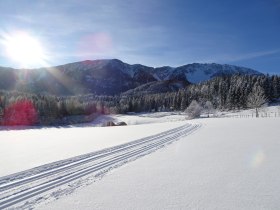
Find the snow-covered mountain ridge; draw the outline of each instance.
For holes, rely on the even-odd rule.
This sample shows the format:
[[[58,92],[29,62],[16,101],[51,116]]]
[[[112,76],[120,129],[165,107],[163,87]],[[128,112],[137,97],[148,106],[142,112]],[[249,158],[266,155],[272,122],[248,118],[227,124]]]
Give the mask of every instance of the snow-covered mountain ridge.
[[[148,74],[156,80],[161,81],[169,80],[184,75],[184,79],[188,80],[189,82],[196,83],[201,82],[207,80],[216,76],[224,75],[241,74],[246,74],[250,75],[255,74],[262,74],[255,70],[248,68],[225,64],[207,63],[194,63],[176,67],[165,66],[161,67],[151,67],[140,64],[135,64],[131,65],[123,62],[117,59],[105,59],[103,60],[90,60],[78,62],[59,66],[55,67],[70,71],[75,70],[93,70],[91,69],[100,70],[106,68],[111,68],[115,70],[119,70],[125,74],[129,75],[132,78],[136,77],[140,74]]]
[[[69,69],[81,70],[98,69],[102,69],[108,67],[119,70],[128,75],[132,77],[132,78],[136,76],[140,73],[144,73],[152,75],[155,79],[160,81],[167,80],[174,78],[184,74],[186,79],[191,82],[195,83],[207,80],[213,77],[221,75],[242,74],[262,74],[255,70],[248,68],[225,64],[208,63],[204,64],[198,63],[189,64],[177,67],[164,66],[162,67],[151,67],[140,64],[136,64],[132,65],[125,63],[117,59],[112,59],[110,60],[98,60],[79,62],[58,66],[58,68]]]
[[[68,95],[93,93],[97,94],[110,95],[118,94],[137,87],[151,82],[172,80],[177,81],[184,81],[193,83],[197,83],[205,81],[217,76],[238,74],[257,75],[261,75],[261,73],[252,69],[229,65],[213,64],[201,64],[197,63],[185,65],[178,67],[171,67],[167,66],[155,68],[139,64],[135,64],[131,65],[123,62],[117,59],[105,59],[103,60],[89,60],[61,65],[53,67],[33,69],[16,69],[0,67],[0,76],[2,79],[0,82],[0,89],[9,90],[17,90],[40,93],[44,92],[59,95]]]

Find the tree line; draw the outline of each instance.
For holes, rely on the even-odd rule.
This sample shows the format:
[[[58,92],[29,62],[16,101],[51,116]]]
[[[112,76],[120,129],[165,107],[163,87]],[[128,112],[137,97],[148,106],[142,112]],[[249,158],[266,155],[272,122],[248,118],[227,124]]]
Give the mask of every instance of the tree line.
[[[213,108],[221,110],[235,110],[249,108],[255,108],[253,104],[258,94],[267,102],[271,102],[280,98],[280,77],[276,75],[271,76],[267,75],[235,75],[231,76],[216,77],[208,81],[197,84],[192,84],[176,92],[161,93],[153,94],[122,95],[110,96],[103,96],[91,94],[62,97],[52,95],[40,94],[32,94],[13,91],[0,91],[0,125],[17,125],[56,124],[58,120],[66,117],[99,114],[113,114],[135,112],[177,111],[184,111],[194,100],[203,106],[207,103],[211,103]],[[255,98],[252,98],[253,94],[255,94]]]

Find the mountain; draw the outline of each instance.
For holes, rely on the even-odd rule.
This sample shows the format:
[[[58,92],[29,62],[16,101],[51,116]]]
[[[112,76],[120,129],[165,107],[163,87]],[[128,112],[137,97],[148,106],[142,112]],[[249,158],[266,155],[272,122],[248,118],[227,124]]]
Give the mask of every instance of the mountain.
[[[181,81],[181,86],[185,82],[198,83],[217,76],[239,74],[261,74],[260,72],[247,68],[229,65],[213,64],[203,64],[195,63],[174,68],[167,66],[156,68],[146,66],[139,64],[129,65],[117,59],[108,59],[106,60],[89,60],[46,68],[32,69],[17,69],[0,67],[0,89],[7,90],[18,90],[27,92],[44,93],[59,95],[70,95],[94,93],[100,95],[113,95],[122,93],[140,86],[141,91],[153,92],[155,90],[163,90],[163,91],[176,89],[175,83]],[[160,81],[170,81],[161,83]],[[169,86],[173,81],[173,85]]]
[[[248,68],[230,65],[226,64],[224,65],[212,63],[213,64],[206,64],[194,63],[175,68],[167,67],[156,68],[154,69],[154,73],[155,77],[159,80],[166,80],[179,79],[183,80],[183,79],[187,80],[192,83],[197,83],[205,81],[210,79],[214,77],[221,76],[237,74],[257,75],[261,74],[261,73],[252,69]]]

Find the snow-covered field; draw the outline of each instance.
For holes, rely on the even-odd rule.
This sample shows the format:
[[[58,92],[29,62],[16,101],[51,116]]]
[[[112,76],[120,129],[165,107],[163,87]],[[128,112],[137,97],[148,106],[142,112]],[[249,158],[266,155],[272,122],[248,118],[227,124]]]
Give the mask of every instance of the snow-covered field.
[[[245,117],[249,118],[256,117],[256,111],[253,109],[250,109],[246,110],[239,110],[235,111],[218,113],[218,115],[226,117],[247,118]],[[259,114],[260,118],[267,117],[273,118],[274,117],[280,117],[280,106],[274,105],[275,106],[263,107],[259,109]]]
[[[175,115],[172,117],[166,113],[160,113],[149,116],[145,114],[138,116],[131,115],[103,116],[95,120],[91,125],[87,123],[87,126],[100,126],[109,120],[116,122],[123,121],[127,122],[130,126],[114,127],[83,127],[61,128],[49,128],[18,130],[4,130],[0,131],[0,177],[45,164],[79,155],[96,151],[121,144],[141,138],[159,133],[179,126],[184,124],[185,115]],[[165,122],[173,122],[171,123],[163,123]]]
[[[24,208],[36,207],[40,209],[197,209],[277,209],[279,205],[280,183],[279,179],[280,169],[280,142],[279,117],[267,118],[208,118],[186,121],[184,115],[163,113],[122,116],[109,116],[111,121],[126,121],[131,126],[117,127],[56,128],[0,132],[0,162],[1,168],[0,175],[0,208],[14,206]],[[109,119],[99,118],[92,125],[100,125]],[[16,172],[21,172],[16,175],[5,176]],[[29,169],[37,166],[41,166],[34,169]],[[112,147],[109,151],[106,147]]]

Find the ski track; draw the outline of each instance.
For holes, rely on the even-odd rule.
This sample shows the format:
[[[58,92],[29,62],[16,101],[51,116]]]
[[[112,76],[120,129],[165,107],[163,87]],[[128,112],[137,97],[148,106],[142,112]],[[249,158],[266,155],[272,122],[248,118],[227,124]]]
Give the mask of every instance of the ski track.
[[[74,190],[74,189],[86,184],[79,180],[90,175],[92,177],[98,178],[108,171],[119,166],[148,154],[189,134],[201,127],[201,124],[185,124],[185,125],[157,134],[127,143],[98,151],[59,161],[41,166],[21,172],[0,178],[0,209],[13,208],[32,208],[32,206],[43,200],[47,200],[56,195],[60,196]]]

